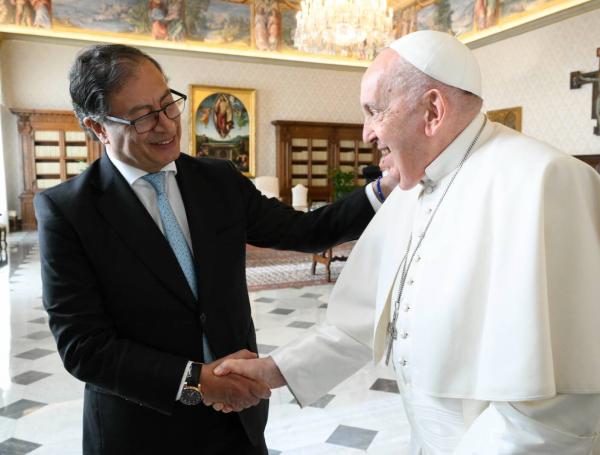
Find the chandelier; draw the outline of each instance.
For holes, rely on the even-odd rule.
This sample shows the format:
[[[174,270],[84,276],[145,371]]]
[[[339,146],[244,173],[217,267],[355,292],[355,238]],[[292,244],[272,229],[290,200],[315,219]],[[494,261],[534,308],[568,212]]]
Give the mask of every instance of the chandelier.
[[[302,0],[301,9],[296,15],[296,31],[294,37],[294,46],[300,50],[311,53],[320,53],[372,60],[381,49],[393,41],[393,13],[392,8],[387,9],[386,0]]]

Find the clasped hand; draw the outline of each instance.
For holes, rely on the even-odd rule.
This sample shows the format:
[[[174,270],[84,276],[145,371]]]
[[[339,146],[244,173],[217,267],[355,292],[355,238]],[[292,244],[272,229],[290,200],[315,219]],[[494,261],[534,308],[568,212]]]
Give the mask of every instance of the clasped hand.
[[[204,404],[208,406],[212,406],[218,410],[234,411],[238,412],[250,407],[257,405],[262,399],[266,399],[270,397],[270,388],[266,382],[259,379],[254,379],[234,373],[220,376],[213,374],[213,370],[224,362],[229,360],[256,359],[257,355],[247,350],[242,350],[235,353],[204,365],[202,369],[200,381]]]
[[[285,385],[285,380],[271,357],[258,359],[257,355],[247,350],[243,350],[207,365],[203,367],[201,380],[203,390],[204,402],[207,406],[212,406],[215,410],[224,412],[239,411],[257,404],[262,399],[270,397],[270,390]],[[224,388],[229,384],[234,389],[228,390],[227,388],[221,389],[221,393],[208,393],[213,383],[223,384]],[[206,383],[208,388],[204,387]],[[249,394],[245,393],[246,389]]]

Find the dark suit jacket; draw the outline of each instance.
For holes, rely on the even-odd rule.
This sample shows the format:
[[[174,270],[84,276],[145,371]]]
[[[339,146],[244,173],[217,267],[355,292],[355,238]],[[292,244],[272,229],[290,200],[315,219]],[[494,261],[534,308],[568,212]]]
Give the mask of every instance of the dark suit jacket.
[[[202,360],[202,335],[205,331],[216,359],[244,348],[258,352],[245,277],[245,244],[303,251],[323,250],[327,246],[356,238],[370,221],[373,211],[362,189],[343,200],[311,213],[297,212],[273,199],[264,198],[248,179],[239,174],[228,162],[208,158],[196,159],[182,154],[177,161],[177,180],[183,199],[189,224],[198,279],[199,297],[195,299],[167,241],[129,185],[106,157],[95,162],[81,175],[38,195],[34,201],[39,227],[44,303],[59,352],[67,370],[86,384],[84,403],[84,446],[86,453],[174,453],[188,449],[201,453],[222,453],[207,449],[207,441],[221,431],[234,437],[228,426],[240,420],[250,440],[257,446],[264,444],[263,432],[267,417],[268,402],[238,414],[223,415],[203,406],[187,407],[175,401],[187,360]]]

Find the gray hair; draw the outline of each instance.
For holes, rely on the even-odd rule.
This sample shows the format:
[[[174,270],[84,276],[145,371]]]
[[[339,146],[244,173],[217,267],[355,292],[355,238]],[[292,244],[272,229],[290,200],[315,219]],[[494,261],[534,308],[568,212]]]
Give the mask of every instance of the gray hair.
[[[133,47],[117,44],[100,44],[85,49],[78,55],[69,72],[69,78],[70,84],[69,88],[74,110],[83,128],[87,129],[83,123],[84,118],[89,117],[96,121],[102,121],[110,112],[109,96],[120,89],[128,78],[132,76],[142,62],[146,60],[150,62],[164,75],[162,68],[157,61],[145,53]]]

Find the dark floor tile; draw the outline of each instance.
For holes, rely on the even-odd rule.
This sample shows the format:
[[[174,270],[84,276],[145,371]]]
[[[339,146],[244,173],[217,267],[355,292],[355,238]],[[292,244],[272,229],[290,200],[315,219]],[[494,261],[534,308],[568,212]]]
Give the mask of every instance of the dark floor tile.
[[[326,442],[332,444],[363,450],[367,450],[369,446],[377,434],[377,431],[342,425],[339,425],[335,431],[331,435]]]
[[[12,382],[17,384],[24,385],[29,385],[40,380],[45,378],[52,375],[51,374],[32,370],[20,374],[12,378]]]
[[[268,455],[278,455],[282,453],[281,451],[276,450],[272,449],[268,449]]]
[[[275,301],[275,299],[271,298],[264,297],[260,297],[260,298],[254,300],[254,302],[270,303]]]
[[[277,308],[273,310],[268,313],[275,314],[284,315],[288,315],[295,311],[296,310],[291,309]]]
[[[11,438],[4,441],[0,442],[0,455],[23,455],[27,454],[36,449],[42,445],[27,441]]]
[[[315,323],[304,321],[295,321],[287,325],[287,327],[297,328],[306,329],[311,327],[316,324]]]
[[[42,403],[25,399],[21,399],[4,407],[0,408],[0,416],[10,418],[16,419],[20,418],[25,415],[29,414],[47,405],[46,403]]]
[[[308,298],[316,298],[321,297],[321,294],[310,293],[307,293],[303,294],[299,297]]]
[[[51,333],[48,331],[37,331],[39,332],[34,332],[24,337],[34,340],[39,340],[47,338],[51,336]]]
[[[328,306],[329,305],[325,303],[321,305],[317,308],[325,308],[325,310]]]
[[[322,397],[313,403],[310,404],[309,407],[318,408],[322,409],[326,407],[335,397],[336,396],[331,394],[327,394]]]
[[[48,355],[54,353],[55,351],[45,349],[35,348],[28,351],[15,355],[15,357],[25,359],[31,360],[35,360]]]
[[[397,382],[394,380],[379,378],[373,384],[370,388],[370,390],[379,391],[394,393],[399,393]]]
[[[47,322],[46,318],[43,317],[28,321],[29,323],[42,324],[46,324]]]

